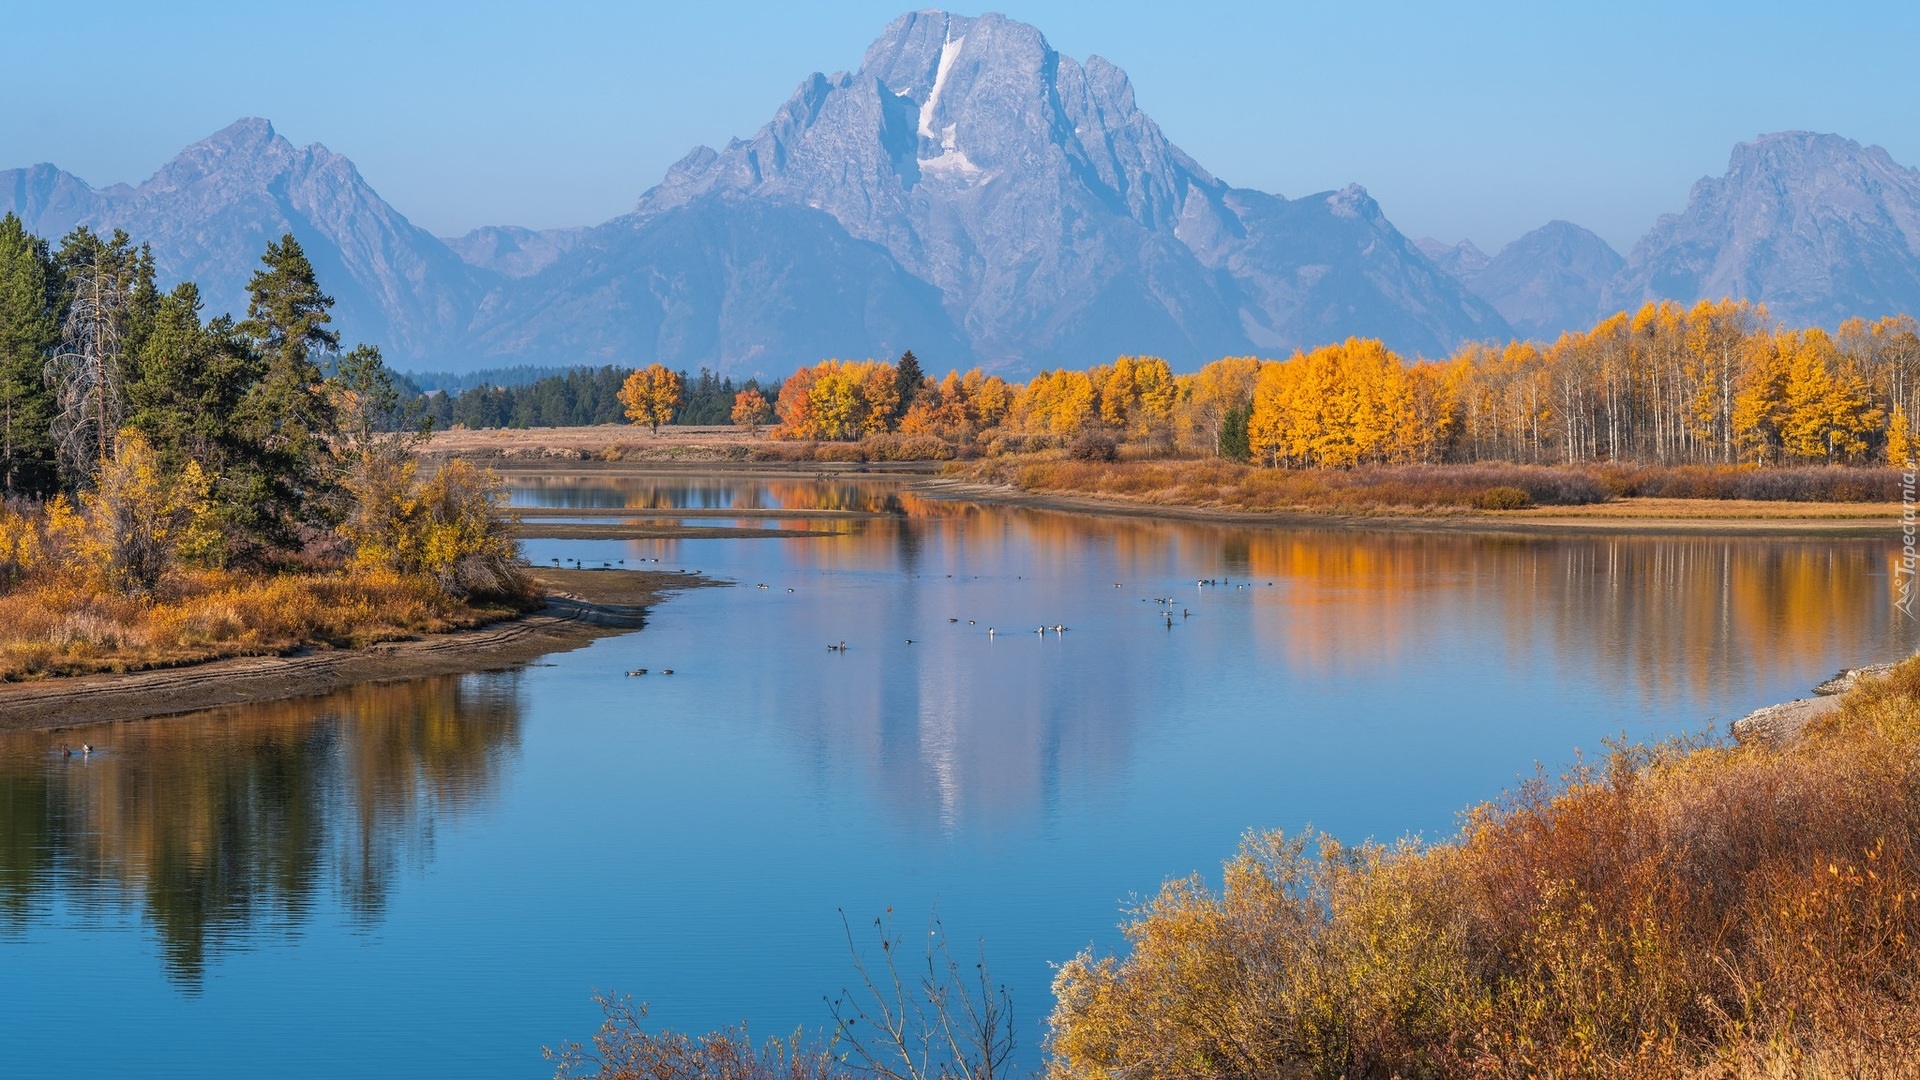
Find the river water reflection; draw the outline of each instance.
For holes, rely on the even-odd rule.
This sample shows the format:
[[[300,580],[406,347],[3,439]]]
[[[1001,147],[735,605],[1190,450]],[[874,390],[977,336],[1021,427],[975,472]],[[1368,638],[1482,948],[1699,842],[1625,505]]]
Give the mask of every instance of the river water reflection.
[[[922,499],[890,483],[579,475],[517,479],[516,500],[529,505],[631,509],[650,521],[692,511],[859,509],[870,516],[773,518],[822,535],[792,539],[529,542],[530,558],[698,569],[739,586],[685,593],[657,609],[648,628],[513,672],[419,681],[149,723],[0,738],[0,1043],[22,1073],[543,1076],[538,1047],[590,1032],[596,986],[652,1000],[659,1022],[702,1029],[745,1019],[763,1033],[822,1022],[822,1000],[848,977],[837,910],[859,922],[889,906],[911,921],[936,906],[956,937],[981,938],[1023,1017],[1024,1058],[1035,1059],[1050,962],[1091,943],[1111,949],[1121,902],[1170,876],[1214,869],[1246,827],[1322,828],[1348,839],[1448,832],[1457,811],[1618,732],[1639,738],[1693,729],[1793,695],[1839,666],[1911,652],[1920,639],[1891,606],[1887,541],[1692,537],[1519,538],[1427,533],[1259,529],[1081,516]],[[59,752],[84,740],[101,748],[84,759]]]

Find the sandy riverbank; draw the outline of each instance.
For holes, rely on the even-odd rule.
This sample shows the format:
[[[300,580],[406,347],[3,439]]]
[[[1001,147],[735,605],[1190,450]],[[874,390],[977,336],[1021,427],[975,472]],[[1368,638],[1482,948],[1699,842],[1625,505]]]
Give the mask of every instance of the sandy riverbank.
[[[642,628],[648,609],[679,590],[725,584],[696,574],[658,571],[537,569],[534,576],[548,594],[547,605],[525,616],[475,629],[382,643],[359,649],[318,649],[280,656],[242,657],[187,666],[0,685],[0,730],[51,729],[90,723],[142,719],[229,705],[325,693],[353,683],[398,681],[426,676],[492,670],[520,665],[547,654],[575,649],[599,638]]]

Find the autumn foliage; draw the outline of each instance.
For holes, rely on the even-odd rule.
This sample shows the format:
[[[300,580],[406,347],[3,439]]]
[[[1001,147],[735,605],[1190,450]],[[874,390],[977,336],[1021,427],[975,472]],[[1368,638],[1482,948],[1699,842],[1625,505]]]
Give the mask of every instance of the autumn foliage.
[[[1057,973],[1049,1074],[1056,1080],[1145,1076],[1575,1076],[1896,1075],[1920,1056],[1920,660],[1851,693],[1840,712],[1785,749],[1697,741],[1616,749],[1603,760],[1474,811],[1451,843],[1342,846],[1325,837],[1251,833],[1216,889],[1197,877],[1172,881],[1130,916],[1124,955],[1080,954]]]
[[[656,435],[660,424],[671,422],[682,401],[683,381],[679,375],[663,365],[657,363],[632,372],[623,383],[618,395],[629,420],[635,424],[646,424]]]
[[[757,387],[750,387],[737,392],[731,411],[731,419],[735,426],[750,435],[755,434],[772,416],[772,407]]]
[[[1546,343],[1468,344],[1447,359],[1408,361],[1375,340],[1351,339],[1278,359],[1227,357],[1180,376],[1157,356],[1127,356],[1085,370],[1049,369],[1018,385],[976,369],[904,388],[899,367],[881,362],[830,360],[799,370],[781,386],[774,437],[795,441],[852,442],[887,434],[938,437],[963,456],[1066,450],[1091,431],[1128,449],[1128,456],[1211,456],[1294,469],[1503,461],[1541,465],[1788,466],[1905,462],[1912,452],[1920,408],[1920,331],[1911,317],[1847,321],[1836,333],[1775,325],[1761,305],[1721,300],[1687,307],[1662,301]]]

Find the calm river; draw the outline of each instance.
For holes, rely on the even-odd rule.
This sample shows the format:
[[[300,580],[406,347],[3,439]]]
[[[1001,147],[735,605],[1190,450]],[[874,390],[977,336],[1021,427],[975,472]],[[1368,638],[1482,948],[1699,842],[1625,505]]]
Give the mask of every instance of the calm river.
[[[1319,828],[1348,840],[1448,834],[1459,811],[1620,732],[1636,738],[1700,729],[1805,690],[1838,667],[1912,652],[1920,637],[1890,606],[1890,540],[1530,537],[1218,527],[926,501],[888,483],[583,475],[516,480],[516,500],[529,505],[672,508],[867,508],[888,517],[794,521],[817,538],[529,542],[529,558],[695,569],[738,586],[686,592],[656,608],[647,628],[514,671],[358,689],[331,696],[74,732],[0,738],[0,1046],[6,1075],[542,1077],[541,1048],[592,1033],[596,987],[651,1001],[656,1023],[700,1030],[744,1020],[761,1035],[823,1024],[824,1000],[852,977],[839,911],[860,927],[890,907],[910,929],[936,909],[955,940],[980,941],[1020,1015],[1023,1060],[1037,1061],[1052,960],[1117,944],[1122,905],[1171,876],[1215,872],[1248,827]],[[55,752],[85,739],[101,749],[88,761]]]

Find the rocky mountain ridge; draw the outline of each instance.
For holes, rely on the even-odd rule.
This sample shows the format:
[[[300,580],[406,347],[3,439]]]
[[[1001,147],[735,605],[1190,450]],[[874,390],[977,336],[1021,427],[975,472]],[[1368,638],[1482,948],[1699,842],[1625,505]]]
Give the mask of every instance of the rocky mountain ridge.
[[[516,364],[647,363],[774,375],[826,356],[890,356],[911,347],[933,368],[979,364],[1012,375],[1154,352],[1186,369],[1221,355],[1278,355],[1348,336],[1379,337],[1407,355],[1441,355],[1466,340],[1553,336],[1649,298],[1751,297],[1788,321],[1820,324],[1920,309],[1920,174],[1842,137],[1786,132],[1736,146],[1727,175],[1697,183],[1684,212],[1662,218],[1625,260],[1590,231],[1554,221],[1488,256],[1472,245],[1408,240],[1361,186],[1291,198],[1228,185],[1180,150],[1138,106],[1125,72],[1097,56],[1080,62],[1057,53],[1036,28],[1001,16],[913,12],[892,22],[852,73],[810,75],[754,137],[688,153],[624,215],[599,226],[541,231],[495,226],[443,241],[383,201],[348,159],[318,144],[297,148],[263,120],[245,119],[191,146],[141,184],[96,188],[48,164],[0,173],[0,206],[50,238],[79,225],[123,229],[152,246],[163,278],[199,280],[211,312],[244,309],[244,285],[268,239],[293,231],[338,301],[336,321],[348,339],[378,342],[397,366],[457,371]]]

